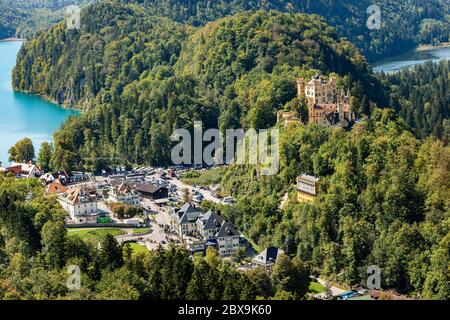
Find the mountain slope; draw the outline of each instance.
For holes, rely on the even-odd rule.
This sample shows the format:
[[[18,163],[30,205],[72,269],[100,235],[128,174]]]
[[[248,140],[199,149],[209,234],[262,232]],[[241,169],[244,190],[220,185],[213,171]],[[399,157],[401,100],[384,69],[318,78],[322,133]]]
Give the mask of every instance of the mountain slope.
[[[18,1],[14,0],[0,0],[0,39],[11,37],[16,37],[29,38],[37,32],[48,29],[63,19],[66,13],[64,9],[70,5],[79,5],[91,2],[96,0],[22,0]]]
[[[448,1],[444,0],[381,0],[374,2],[370,0],[292,0],[288,1],[282,0],[213,0],[136,0],[136,2],[143,3],[147,6],[152,14],[163,15],[180,22],[186,22],[199,26],[216,19],[247,10],[276,10],[285,12],[317,14],[325,18],[328,23],[336,28],[340,36],[348,38],[351,42],[361,49],[368,60],[375,60],[381,57],[392,55],[406,51],[421,43],[435,44],[449,41],[450,25],[450,6]],[[368,17],[367,8],[374,4],[379,5],[381,12],[381,30],[370,30],[367,26]]]
[[[450,3],[446,0],[380,0],[376,2],[381,10],[381,30],[370,30],[366,24],[369,17],[366,9],[374,3],[370,0],[293,0],[289,1],[281,0],[133,0],[116,0],[125,3],[138,3],[144,5],[148,14],[166,17],[181,23],[188,23],[194,26],[202,26],[209,22],[247,10],[277,10],[283,12],[317,14],[325,18],[328,23],[336,28],[340,37],[345,37],[360,49],[369,61],[404,52],[420,44],[436,44],[449,41],[450,27]],[[64,14],[63,8],[71,4],[80,4],[96,0],[0,0],[0,39],[16,35],[24,37],[29,37],[39,30],[45,30],[63,18]]]
[[[105,164],[97,158],[116,158],[128,163],[142,163],[163,164],[169,162],[171,142],[169,138],[175,128],[190,127],[195,119],[204,121],[206,127],[267,127],[274,124],[276,111],[296,97],[295,78],[300,75],[310,75],[318,71],[327,73],[334,71],[348,77],[348,86],[356,81],[375,97],[377,82],[370,73],[363,58],[350,43],[338,39],[336,32],[316,16],[283,14],[275,12],[244,13],[215,22],[197,30],[149,15],[142,6],[113,2],[92,5],[82,13],[82,31],[68,31],[61,25],[27,43],[19,54],[18,62],[13,74],[13,84],[16,89],[33,92],[70,106],[83,106],[88,111],[83,117],[69,121],[55,137],[56,151],[55,160],[59,167],[83,166],[96,169]],[[250,93],[253,99],[246,99]],[[86,159],[94,159],[88,164]]]

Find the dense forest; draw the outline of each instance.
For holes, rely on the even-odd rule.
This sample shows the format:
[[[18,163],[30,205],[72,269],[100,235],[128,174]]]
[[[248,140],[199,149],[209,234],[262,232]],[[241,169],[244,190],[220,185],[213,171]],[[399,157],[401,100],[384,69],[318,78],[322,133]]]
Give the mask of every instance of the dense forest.
[[[30,38],[37,32],[46,30],[61,21],[66,16],[65,8],[71,5],[79,5],[95,1],[92,0],[11,0],[0,0],[0,39],[13,37],[26,38]]]
[[[120,0],[125,3],[138,3],[144,5],[146,11],[152,15],[167,17],[177,22],[190,24],[197,27],[226,16],[249,10],[277,10],[283,12],[317,14],[324,18],[331,25],[337,28],[338,33],[341,37],[345,37],[360,49],[369,61],[404,52],[420,44],[431,44],[435,45],[449,41],[450,27],[450,4],[445,0],[383,0],[376,3],[381,8],[381,29],[371,30],[366,26],[369,15],[366,9],[373,4],[371,0],[320,0],[316,1],[304,0],[193,0]],[[5,7],[0,12],[0,38],[10,37],[15,35],[23,37],[32,36],[36,31],[46,29],[63,18],[64,13],[61,9],[71,4],[79,4],[91,2],[96,0],[27,0],[23,1],[7,0],[0,0],[0,7]]]
[[[423,65],[390,74],[380,74],[379,77],[385,85],[390,86],[390,99],[389,106],[397,112],[411,126],[418,137],[423,138],[432,135],[441,139],[447,144],[450,142],[450,81],[449,77],[450,71],[450,61],[444,60],[437,64],[428,62]]]
[[[237,166],[229,168],[222,179],[222,193],[236,197],[238,201],[234,207],[220,205],[217,209],[241,229],[245,235],[261,246],[275,245],[311,265],[312,271],[339,282],[365,286],[367,266],[376,265],[382,269],[381,283],[383,289],[394,288],[411,296],[429,299],[450,299],[450,274],[448,269],[450,258],[450,148],[434,137],[420,141],[408,130],[405,122],[397,117],[392,110],[375,109],[370,120],[358,124],[349,132],[339,129],[330,129],[317,126],[290,126],[284,129],[281,136],[281,173],[275,176],[258,176],[256,168]],[[313,204],[301,204],[296,201],[295,181],[301,171],[321,177],[319,195]],[[282,209],[278,208],[285,192],[289,192],[289,203]]]
[[[55,149],[54,162],[56,168],[83,167],[88,170],[96,170],[105,165],[99,158],[122,159],[132,164],[150,163],[157,165],[170,163],[170,136],[175,128],[191,128],[194,120],[202,120],[206,128],[268,128],[276,123],[276,111],[292,103],[297,96],[295,80],[298,76],[334,72],[342,76],[343,85],[353,88],[355,109],[359,109],[362,101],[375,100],[381,104],[388,99],[379,94],[381,84],[369,71],[368,65],[355,47],[345,40],[340,40],[335,31],[316,16],[259,11],[255,13],[245,13],[226,18],[197,29],[149,15],[141,6],[105,2],[90,6],[83,11],[82,20],[85,28],[80,32],[66,29],[60,25],[28,42],[19,53],[18,62],[13,72],[13,84],[16,89],[37,93],[70,107],[82,106],[86,113],[81,117],[69,120],[55,136]]]
[[[281,172],[273,177],[258,176],[254,167],[230,166],[222,179],[222,194],[237,197],[237,206],[221,206],[217,208],[258,246],[277,245],[293,258],[283,270],[295,270],[295,279],[301,279],[307,270],[349,285],[365,285],[367,266],[378,265],[382,271],[382,287],[396,289],[411,296],[430,299],[450,299],[450,249],[449,108],[449,63],[429,64],[395,74],[373,75],[364,57],[352,43],[356,42],[368,56],[387,53],[391,41],[408,48],[422,41],[445,41],[449,4],[445,1],[383,1],[392,15],[388,27],[372,33],[379,36],[372,46],[363,36],[348,35],[349,40],[340,38],[345,27],[343,8],[357,10],[365,1],[349,7],[350,1],[325,1],[335,9],[321,16],[292,13],[296,10],[310,12],[313,1],[293,1],[284,14],[260,5],[281,6],[281,2],[239,1],[147,1],[142,5],[108,0],[89,6],[82,13],[82,31],[68,30],[60,24],[28,41],[21,50],[13,75],[13,85],[16,89],[39,94],[64,105],[84,109],[84,115],[69,120],[55,135],[51,158],[47,163],[54,169],[78,169],[97,171],[115,161],[130,165],[142,164],[161,165],[170,164],[171,134],[175,128],[192,128],[193,120],[202,120],[206,128],[267,128],[275,126],[277,110],[302,110],[304,104],[297,97],[295,79],[320,73],[338,75],[340,87],[351,89],[351,103],[359,121],[349,130],[308,125],[281,127]],[[44,230],[35,221],[38,210],[28,207],[23,235],[33,252],[16,252],[21,246],[7,245],[13,229],[5,229],[0,253],[10,261],[7,273],[25,272],[18,280],[40,274],[34,269],[51,270],[54,277],[37,280],[38,288],[30,289],[23,284],[5,280],[0,286],[0,294],[22,297],[58,297],[53,291],[45,296],[40,290],[42,282],[56,279],[65,265],[81,255],[90,286],[84,297],[94,298],[123,293],[129,298],[185,298],[194,291],[199,295],[208,284],[190,284],[202,270],[216,275],[232,271],[235,283],[218,282],[228,298],[283,297],[303,298],[304,287],[279,287],[286,275],[271,279],[240,274],[202,259],[192,262],[178,249],[153,253],[146,257],[119,258],[105,257],[94,249],[74,249],[75,255],[46,257],[53,245],[44,245]],[[313,204],[296,203],[295,180],[301,172],[319,176],[321,180],[319,196]],[[21,198],[3,184],[0,189],[0,203],[5,211],[11,203],[21,204]],[[176,256],[178,274],[194,270],[191,277],[181,280],[167,275]],[[125,283],[129,287],[113,294],[104,281]],[[159,280],[178,291],[154,292],[153,284]],[[112,262],[114,271],[100,275],[98,271]],[[280,200],[288,192],[288,204],[280,210]],[[234,14],[254,6],[263,10]],[[267,279],[248,289],[251,281],[260,278]],[[352,22],[365,21],[365,10]],[[106,239],[115,252],[121,251],[113,241]],[[402,16],[393,8],[400,2]],[[27,260],[27,269],[15,260]],[[61,230],[62,242],[71,243]],[[225,298],[215,294],[206,298]],[[168,12],[169,5],[179,9]],[[65,291],[61,296],[72,297]]]
[[[310,281],[308,266],[297,258],[290,259],[287,255],[279,258],[270,277],[262,268],[243,273],[236,271],[232,265],[223,261],[214,249],[208,251],[205,257],[196,255],[193,260],[185,249],[172,247],[167,250],[159,249],[155,251],[136,254],[128,244],[119,245],[112,235],[106,235],[100,238],[98,242],[91,242],[69,234],[64,224],[65,213],[58,204],[55,197],[46,197],[38,180],[18,180],[11,177],[0,176],[0,258],[2,265],[0,269],[0,300],[52,300],[56,299],[89,300],[188,299],[193,300],[209,299],[213,300],[262,299],[303,299],[308,290]],[[71,282],[70,266],[77,266],[81,274],[80,282]],[[80,284],[79,290],[71,290],[69,284]]]
[[[402,52],[422,43],[435,44],[449,41],[450,24],[450,4],[445,0],[383,0],[374,2],[370,0],[318,0],[314,1],[306,0],[220,0],[216,1],[206,0],[136,0],[136,2],[143,3],[149,7],[152,13],[163,15],[180,22],[188,22],[196,26],[202,25],[207,22],[246,10],[277,10],[283,12],[317,14],[324,18],[331,25],[337,28],[339,35],[346,38],[362,50],[363,54],[370,60]],[[381,10],[382,24],[380,30],[370,30],[366,24],[368,19],[367,8],[375,3]]]

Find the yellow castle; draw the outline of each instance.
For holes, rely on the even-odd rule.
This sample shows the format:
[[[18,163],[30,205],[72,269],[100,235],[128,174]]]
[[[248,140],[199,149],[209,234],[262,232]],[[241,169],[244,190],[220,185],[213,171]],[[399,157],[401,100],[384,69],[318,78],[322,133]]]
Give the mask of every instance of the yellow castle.
[[[354,121],[355,117],[351,109],[349,101],[349,92],[344,93],[343,91],[338,92],[337,85],[337,79],[334,75],[326,79],[318,75],[314,76],[308,81],[302,78],[297,79],[297,84],[298,96],[307,99],[309,122],[311,124],[319,124],[325,126],[331,126],[340,125],[344,127],[348,126]]]

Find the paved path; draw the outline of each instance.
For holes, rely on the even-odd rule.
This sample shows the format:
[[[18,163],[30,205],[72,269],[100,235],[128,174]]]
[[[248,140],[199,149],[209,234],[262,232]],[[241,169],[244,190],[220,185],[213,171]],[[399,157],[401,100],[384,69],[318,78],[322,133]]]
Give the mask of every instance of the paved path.
[[[332,296],[337,296],[347,291],[334,286],[331,286],[330,288]],[[328,282],[325,280],[318,278],[316,278],[319,283],[325,287],[327,286]],[[323,299],[326,297],[326,292],[325,292],[315,295],[316,298]]]

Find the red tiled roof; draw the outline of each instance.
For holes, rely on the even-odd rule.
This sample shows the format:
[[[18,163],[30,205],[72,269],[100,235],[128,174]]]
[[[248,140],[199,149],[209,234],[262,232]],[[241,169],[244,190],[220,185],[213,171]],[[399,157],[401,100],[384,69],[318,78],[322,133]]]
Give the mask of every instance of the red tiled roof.
[[[60,193],[64,193],[68,191],[68,189],[62,185],[59,181],[54,181],[48,186],[47,191],[47,193],[54,194]]]

